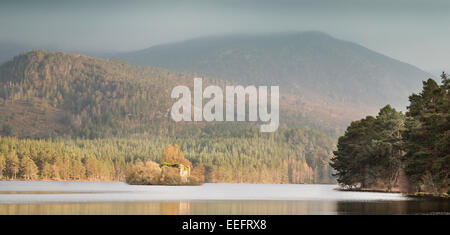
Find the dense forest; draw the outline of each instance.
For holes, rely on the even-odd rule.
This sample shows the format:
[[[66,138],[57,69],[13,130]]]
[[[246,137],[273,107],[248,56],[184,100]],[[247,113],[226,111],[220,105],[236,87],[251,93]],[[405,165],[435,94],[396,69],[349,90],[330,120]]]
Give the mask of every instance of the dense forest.
[[[423,82],[423,90],[418,94],[412,94],[409,98],[410,104],[405,115],[388,106],[382,108],[376,117],[369,116],[365,118],[351,123],[344,136],[340,137],[338,143],[331,166],[337,170],[338,182],[351,188],[356,187],[368,189],[381,189],[392,190],[396,188],[401,191],[409,193],[421,192],[435,194],[449,193],[450,151],[450,78],[443,72],[441,85],[432,79]]]
[[[146,165],[150,160],[160,165],[164,147],[178,143],[182,152],[192,164],[193,168],[204,167],[203,176],[207,182],[301,183],[333,183],[332,169],[328,164],[335,141],[328,136],[301,125],[291,127],[281,126],[277,133],[267,134],[260,133],[257,123],[243,122],[209,122],[175,123],[169,117],[169,111],[174,100],[170,98],[171,89],[179,84],[192,87],[195,74],[174,72],[162,69],[132,66],[123,62],[61,52],[33,51],[18,56],[0,65],[0,136],[0,171],[2,179],[53,180],[125,180],[127,170],[131,167]],[[222,86],[229,83],[204,77],[204,86],[211,84]]]
[[[169,145],[178,144],[185,157],[192,165],[194,170],[199,167],[204,168],[204,177],[207,182],[288,183],[328,183],[333,181],[332,170],[328,165],[333,149],[333,139],[317,132],[298,129],[276,131],[270,134],[266,133],[244,138],[230,137],[179,138],[171,137],[132,138],[76,139],[67,139],[61,138],[41,140],[21,139],[10,137],[0,137],[0,171],[2,179],[55,180],[123,180],[128,167],[150,161],[161,163],[164,148]]]
[[[243,129],[248,129],[248,124],[240,125],[225,123],[212,123],[202,122],[181,124],[173,122],[169,116],[170,107],[176,101],[169,96],[174,86],[185,85],[192,88],[196,74],[176,72],[158,68],[131,66],[127,63],[108,59],[100,59],[82,55],[60,52],[32,51],[16,56],[13,60],[0,64],[0,135],[24,138],[48,138],[60,136],[77,137],[90,139],[99,138],[140,136],[144,137],[164,135],[179,136],[202,136],[214,134],[227,136],[239,133]],[[302,102],[297,101],[288,95],[280,94],[280,123],[283,128],[311,128],[319,130],[327,130],[328,135],[335,133],[339,128],[327,121],[328,111],[324,111],[316,116],[304,114],[316,108],[304,108]],[[203,87],[214,84],[221,86],[234,84],[203,76]],[[331,112],[342,123],[340,116],[346,116]]]
[[[138,135],[148,136],[152,135],[165,134],[169,131],[168,111],[171,105],[170,92],[174,86],[182,84],[189,85],[195,75],[171,72],[159,69],[134,67],[122,62],[98,59],[86,56],[65,53],[34,51],[16,57],[11,61],[5,63],[0,66],[0,108],[1,116],[0,121],[4,135],[11,136],[35,138],[45,138],[62,135],[86,138],[100,138],[121,136]]]

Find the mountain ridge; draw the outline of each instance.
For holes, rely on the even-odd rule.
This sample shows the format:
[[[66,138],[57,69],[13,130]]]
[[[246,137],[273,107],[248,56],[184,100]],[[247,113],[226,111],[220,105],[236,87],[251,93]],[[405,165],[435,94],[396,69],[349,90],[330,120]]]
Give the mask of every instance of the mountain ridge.
[[[112,58],[124,60],[136,65],[159,67],[182,72],[194,72],[223,80],[255,85],[281,85],[287,92],[297,94],[301,91],[305,92],[312,91],[339,102],[347,102],[367,104],[379,107],[388,103],[399,109],[405,107],[407,103],[406,96],[420,88],[421,80],[424,80],[431,75],[412,65],[400,61],[371,50],[353,42],[337,39],[325,33],[314,31],[296,32],[272,34],[246,34],[202,37],[183,41],[154,46],[141,50],[116,55]]]

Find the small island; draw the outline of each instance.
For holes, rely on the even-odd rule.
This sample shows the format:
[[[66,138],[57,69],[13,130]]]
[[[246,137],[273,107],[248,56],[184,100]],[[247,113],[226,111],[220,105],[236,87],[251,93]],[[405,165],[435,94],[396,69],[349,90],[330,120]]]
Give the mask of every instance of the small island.
[[[126,174],[126,183],[133,185],[201,185],[204,181],[204,168],[200,165],[194,168],[189,160],[185,158],[178,145],[168,145],[163,151],[161,161],[161,165],[153,161],[147,161],[145,162],[139,161],[128,168]],[[193,167],[192,173],[191,175],[191,170]]]

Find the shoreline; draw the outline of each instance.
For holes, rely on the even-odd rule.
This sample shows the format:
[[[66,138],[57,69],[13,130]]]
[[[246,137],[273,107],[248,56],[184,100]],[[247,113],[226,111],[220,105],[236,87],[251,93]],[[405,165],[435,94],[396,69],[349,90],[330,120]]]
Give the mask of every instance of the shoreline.
[[[4,181],[29,182],[34,182],[32,181],[41,182],[122,182],[128,184],[124,178],[124,180],[76,180],[54,179],[37,179],[33,180],[21,179],[0,179],[0,182]],[[213,184],[257,184],[278,185],[284,185],[288,184],[295,185],[334,185],[338,186],[337,184],[333,183],[280,183],[270,183],[248,182],[203,182],[202,184],[208,183]],[[146,184],[129,184],[130,185],[148,185]],[[175,185],[186,185],[184,184],[172,184]],[[153,184],[156,185],[166,185],[164,184]],[[147,184],[150,185],[152,184]]]
[[[337,191],[352,192],[364,192],[387,193],[399,193],[407,197],[419,199],[429,199],[446,200],[450,199],[450,195],[445,193],[441,194],[436,194],[421,192],[412,193],[406,194],[408,193],[403,193],[396,188],[390,190],[378,188],[342,188],[338,187],[333,189]],[[14,181],[19,182],[31,182],[35,181],[48,182],[100,182],[111,183],[120,182],[124,183],[128,185],[135,185],[158,186],[200,186],[206,183],[219,184],[241,184],[241,183],[227,182],[207,182],[199,184],[130,184],[125,181],[115,180],[117,181],[111,180],[106,181],[104,180],[35,180],[13,179],[1,179],[0,182],[4,181],[6,182],[10,182]],[[318,185],[316,184],[292,184],[295,185]],[[243,183],[244,184],[265,184],[263,183]],[[333,185],[331,184],[318,184],[321,185]],[[273,185],[272,183],[267,185]],[[282,183],[278,185],[283,185]]]
[[[399,190],[397,189],[389,190],[385,189],[367,188],[355,188],[349,189],[339,188],[334,189],[338,191],[357,192],[368,192],[389,193],[399,193],[407,197],[419,199],[431,199],[442,200],[446,200],[450,199],[450,195],[444,193],[442,194],[436,194],[423,192],[409,193],[403,193]]]
[[[388,193],[402,193],[397,189],[390,190],[386,189],[370,188],[346,188],[348,189],[342,188],[336,188],[335,190],[339,191],[362,192],[371,192]]]
[[[408,194],[404,194],[408,197],[420,199],[424,199],[441,200],[448,200],[450,199],[450,195],[444,193],[442,194],[436,194],[420,192],[416,192],[418,193]]]

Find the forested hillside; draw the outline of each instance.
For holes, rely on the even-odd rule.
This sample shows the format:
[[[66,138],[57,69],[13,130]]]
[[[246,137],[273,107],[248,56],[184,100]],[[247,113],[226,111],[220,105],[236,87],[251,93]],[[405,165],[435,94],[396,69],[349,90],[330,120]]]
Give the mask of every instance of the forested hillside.
[[[134,67],[118,61],[98,59],[82,55],[64,53],[40,51],[34,51],[16,57],[11,61],[5,63],[0,66],[0,105],[2,133],[9,136],[28,137],[47,137],[64,135],[91,138],[138,135],[147,136],[172,133],[199,134],[205,124],[177,125],[169,121],[169,110],[174,100],[170,98],[171,89],[177,85],[185,85],[192,86],[194,74],[172,72],[165,70],[146,67]],[[193,129],[186,133],[184,129]]]
[[[420,81],[430,75],[416,67],[391,58],[354,43],[337,39],[324,33],[316,32],[294,32],[285,33],[213,36],[194,39],[162,45],[158,45],[142,50],[120,54],[115,57],[133,64],[153,66],[179,71],[194,72],[240,84],[263,85],[279,85],[281,93],[287,96],[284,103],[288,103],[294,114],[289,116],[287,124],[292,126],[299,125],[298,120],[309,120],[308,124],[327,131],[334,130],[340,135],[348,124],[353,120],[361,118],[369,114],[376,114],[377,110],[388,103],[398,109],[405,109],[408,95],[420,89]]]
[[[0,169],[4,179],[110,180],[123,180],[124,173],[129,165],[141,161],[153,160],[158,162],[163,148],[168,145],[179,144],[184,154],[193,164],[194,168],[203,165],[206,169],[206,180],[210,182],[308,183],[319,183],[332,182],[331,169],[328,165],[334,143],[333,139],[317,131],[282,127],[274,134],[261,133],[255,124],[244,122],[200,123],[175,123],[169,117],[169,110],[174,101],[170,96],[171,89],[178,85],[192,86],[195,74],[174,72],[163,69],[130,66],[126,63],[67,53],[40,51],[33,51],[18,56],[0,66],[0,133],[3,137],[0,144]],[[205,78],[204,85],[213,84],[224,85],[222,81]]]

